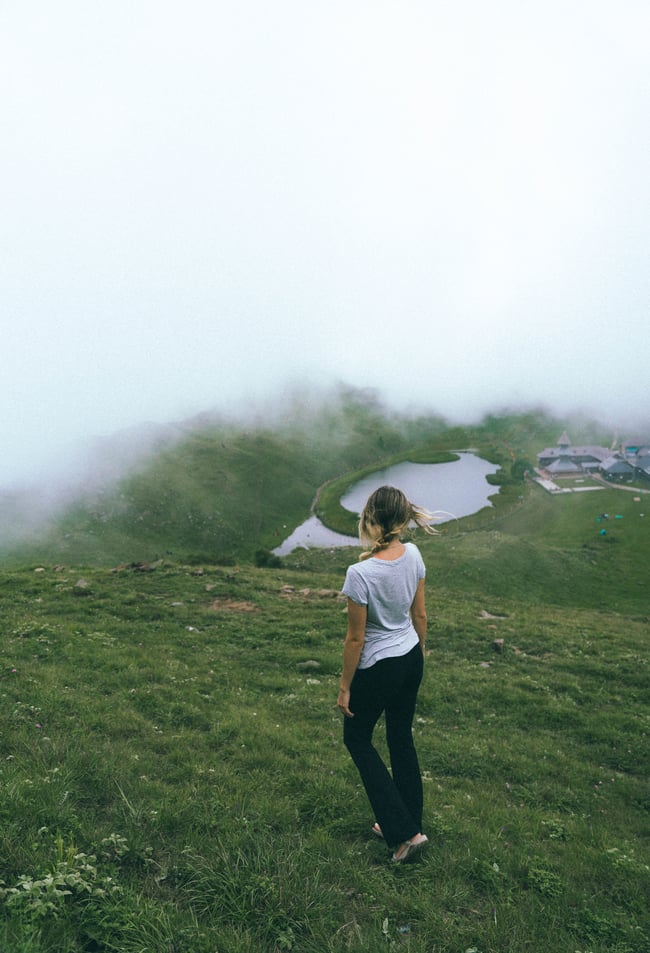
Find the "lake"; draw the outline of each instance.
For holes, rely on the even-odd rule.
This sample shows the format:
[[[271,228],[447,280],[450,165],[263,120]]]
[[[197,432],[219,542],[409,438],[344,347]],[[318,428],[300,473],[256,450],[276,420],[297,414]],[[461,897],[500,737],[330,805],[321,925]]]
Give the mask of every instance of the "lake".
[[[492,505],[488,497],[498,492],[498,488],[487,483],[486,477],[497,472],[499,467],[469,452],[462,452],[457,461],[435,464],[419,464],[406,461],[374,472],[351,487],[341,499],[341,506],[358,515],[370,494],[381,485],[392,485],[400,488],[412,502],[433,511],[445,511],[438,523],[473,514],[486,506]],[[339,534],[325,527],[316,516],[312,516],[295,530],[280,546],[272,551],[277,555],[286,555],[297,548],[352,546],[359,547],[358,538]]]

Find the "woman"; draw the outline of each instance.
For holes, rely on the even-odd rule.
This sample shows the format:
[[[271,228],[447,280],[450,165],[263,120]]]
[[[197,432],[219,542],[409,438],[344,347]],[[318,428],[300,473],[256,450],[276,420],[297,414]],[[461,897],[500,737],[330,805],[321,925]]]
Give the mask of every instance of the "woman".
[[[338,707],[344,715],[344,741],[359,772],[376,818],[373,831],[395,849],[391,860],[401,863],[428,842],[421,830],[423,798],[421,775],[412,735],[412,726],[418,689],[422,678],[427,624],[424,587],[425,567],[419,551],[413,543],[402,543],[399,536],[412,522],[432,533],[430,513],[411,504],[399,489],[383,485],[367,499],[359,524],[359,534],[363,543],[371,546],[358,563],[348,567],[343,592],[348,598],[348,625],[344,648]],[[373,730],[384,711],[392,777],[372,743]]]

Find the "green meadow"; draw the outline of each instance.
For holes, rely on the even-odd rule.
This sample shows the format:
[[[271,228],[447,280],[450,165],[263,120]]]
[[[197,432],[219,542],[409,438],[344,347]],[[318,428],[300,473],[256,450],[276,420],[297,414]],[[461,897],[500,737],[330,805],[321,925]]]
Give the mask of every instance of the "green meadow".
[[[437,420],[395,420],[368,399],[350,394],[307,426],[196,429],[125,480],[59,514],[42,535],[7,548],[0,574],[0,712],[0,953],[377,953],[647,953],[650,948],[650,796],[647,566],[650,553],[650,495],[614,488],[552,497],[521,476],[515,465],[554,440],[566,424],[533,414],[487,419],[475,428],[450,430]],[[428,570],[429,651],[415,726],[425,789],[425,829],[431,844],[411,864],[393,865],[386,847],[369,833],[373,818],[342,739],[336,700],[346,613],[339,589],[356,550],[296,551],[280,561],[269,557],[276,539],[306,518],[319,488],[389,459],[424,458],[472,445],[503,466],[494,506],[443,528],[436,538],[417,536]],[[336,524],[336,493],[322,502]]]

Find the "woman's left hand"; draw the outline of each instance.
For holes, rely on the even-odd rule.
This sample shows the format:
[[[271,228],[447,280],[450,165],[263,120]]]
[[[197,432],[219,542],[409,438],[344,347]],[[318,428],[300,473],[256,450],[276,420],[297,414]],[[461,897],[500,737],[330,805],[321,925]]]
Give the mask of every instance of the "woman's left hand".
[[[346,717],[350,718],[354,717],[354,713],[351,712],[349,708],[350,691],[341,689],[339,692],[337,704],[339,709]]]

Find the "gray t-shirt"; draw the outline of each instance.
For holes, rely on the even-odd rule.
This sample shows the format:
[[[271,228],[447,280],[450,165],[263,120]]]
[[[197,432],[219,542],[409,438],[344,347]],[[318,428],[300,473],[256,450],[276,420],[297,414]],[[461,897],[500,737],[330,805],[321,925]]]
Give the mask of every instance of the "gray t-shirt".
[[[367,607],[365,640],[358,667],[360,669],[368,668],[381,659],[407,654],[419,641],[411,620],[410,610],[420,580],[425,577],[425,566],[418,548],[412,543],[405,543],[405,553],[393,560],[373,558],[352,565],[348,568],[342,592],[358,604]]]

